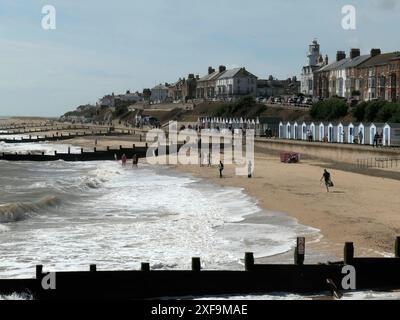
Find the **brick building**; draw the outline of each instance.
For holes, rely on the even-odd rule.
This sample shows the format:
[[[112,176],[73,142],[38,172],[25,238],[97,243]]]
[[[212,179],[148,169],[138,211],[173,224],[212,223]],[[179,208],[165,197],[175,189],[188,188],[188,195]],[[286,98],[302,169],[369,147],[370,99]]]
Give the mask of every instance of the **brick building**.
[[[360,99],[367,100],[379,99],[393,102],[400,101],[400,52],[397,52],[381,54],[379,49],[373,49],[371,53],[372,54],[372,58],[359,66],[357,71],[360,84]]]

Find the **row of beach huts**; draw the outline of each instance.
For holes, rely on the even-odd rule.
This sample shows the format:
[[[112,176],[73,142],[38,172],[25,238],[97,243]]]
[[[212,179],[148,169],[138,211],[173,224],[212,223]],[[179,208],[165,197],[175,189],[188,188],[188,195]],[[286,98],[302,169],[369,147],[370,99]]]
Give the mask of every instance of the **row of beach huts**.
[[[279,122],[279,138],[284,139],[327,142],[332,143],[373,145],[378,132],[380,145],[388,147],[393,146],[400,146],[400,124],[388,123],[348,123],[304,122],[300,123],[296,122]]]

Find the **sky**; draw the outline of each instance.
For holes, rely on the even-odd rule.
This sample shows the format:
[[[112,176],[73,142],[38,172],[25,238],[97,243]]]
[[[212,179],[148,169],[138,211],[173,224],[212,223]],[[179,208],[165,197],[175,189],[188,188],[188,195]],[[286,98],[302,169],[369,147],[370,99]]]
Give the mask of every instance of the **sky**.
[[[116,0],[112,1],[94,0],[0,0],[0,116],[59,116],[81,104],[94,103],[102,96],[111,92],[122,93],[128,90],[134,91],[152,87],[158,83],[174,82],[181,77],[187,77],[189,73],[205,75],[209,66],[244,67],[262,79],[272,75],[278,78],[286,78],[300,74],[302,66],[305,65],[308,46],[314,38],[319,40],[323,55],[328,54],[332,62],[338,49],[349,52],[351,48],[360,48],[364,54],[372,48],[381,48],[383,52],[399,51],[398,21],[400,14],[400,0],[188,0]],[[356,10],[356,30],[346,30],[342,29],[342,8],[346,5],[353,5]],[[42,29],[42,7],[51,4],[56,10],[56,30],[46,30]]]

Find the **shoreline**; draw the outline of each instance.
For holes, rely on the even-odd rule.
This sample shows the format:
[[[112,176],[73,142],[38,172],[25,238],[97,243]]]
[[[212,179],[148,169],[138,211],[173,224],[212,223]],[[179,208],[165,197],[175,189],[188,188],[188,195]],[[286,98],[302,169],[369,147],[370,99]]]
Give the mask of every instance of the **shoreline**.
[[[354,172],[344,164],[308,157],[297,164],[290,165],[281,163],[277,151],[270,150],[255,143],[255,176],[251,179],[235,176],[232,165],[225,165],[225,179],[219,179],[217,167],[210,168],[195,166],[168,166],[178,171],[189,173],[196,177],[204,179],[221,187],[227,186],[242,188],[246,193],[257,201],[258,206],[267,211],[282,213],[296,219],[300,224],[320,230],[323,237],[319,243],[309,244],[307,248],[330,254],[342,260],[344,242],[354,242],[356,256],[391,256],[393,252],[393,245],[396,237],[400,235],[400,221],[394,208],[400,207],[400,199],[397,192],[400,182],[383,171],[381,176],[376,172]],[[97,147],[131,144],[135,142],[134,138],[119,138],[103,140],[99,137]],[[324,186],[319,183],[324,168],[328,168],[332,175],[335,186],[331,193],[327,193]],[[86,137],[82,139],[73,139],[64,143],[85,147],[94,146],[95,137]]]

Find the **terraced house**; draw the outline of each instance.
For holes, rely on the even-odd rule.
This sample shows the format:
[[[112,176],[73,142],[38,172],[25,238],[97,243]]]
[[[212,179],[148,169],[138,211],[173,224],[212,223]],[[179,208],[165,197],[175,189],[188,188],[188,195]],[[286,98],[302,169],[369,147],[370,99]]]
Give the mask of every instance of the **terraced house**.
[[[378,99],[394,102],[399,101],[400,91],[400,52],[386,53],[382,54],[380,49],[372,49],[369,55],[360,55],[360,49],[351,49],[350,56],[346,57],[345,51],[338,51],[336,61],[314,72],[315,83],[314,96],[322,98],[327,98],[335,96],[347,98],[358,98],[361,100],[368,101]]]
[[[397,52],[381,54],[377,50],[371,59],[362,64],[358,68],[358,77],[360,80],[360,97],[364,100],[370,100],[379,99],[393,102],[400,101],[400,52]]]

